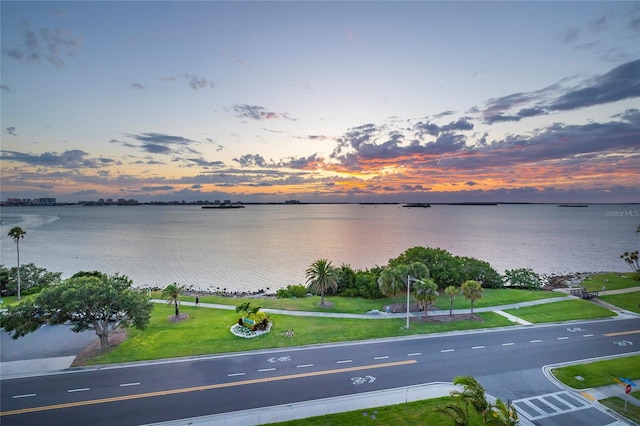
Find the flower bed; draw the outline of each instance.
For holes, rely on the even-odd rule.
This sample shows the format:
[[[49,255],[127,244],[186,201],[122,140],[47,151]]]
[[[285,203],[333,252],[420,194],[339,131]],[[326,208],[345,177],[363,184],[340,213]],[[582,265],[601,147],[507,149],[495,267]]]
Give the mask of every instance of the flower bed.
[[[257,337],[266,333],[270,332],[271,327],[271,323],[270,321],[266,330],[258,330],[254,331],[244,326],[238,324],[234,324],[229,330],[236,336],[246,338],[252,338]]]

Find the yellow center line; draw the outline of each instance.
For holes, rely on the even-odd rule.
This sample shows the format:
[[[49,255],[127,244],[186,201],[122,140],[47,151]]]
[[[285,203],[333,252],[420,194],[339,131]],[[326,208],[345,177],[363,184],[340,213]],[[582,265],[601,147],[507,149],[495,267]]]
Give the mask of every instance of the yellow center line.
[[[321,371],[263,378],[246,380],[237,382],[232,382],[176,389],[122,396],[74,402],[6,411],[0,412],[0,417],[5,416],[76,407],[114,402],[170,395],[222,388],[287,380],[307,377],[327,375],[370,369],[384,368],[418,363],[416,360],[403,361],[361,366],[352,367]]]
[[[609,337],[616,336],[632,334],[636,334],[640,333],[640,330],[632,330],[634,331],[618,332],[605,334],[603,335]]]

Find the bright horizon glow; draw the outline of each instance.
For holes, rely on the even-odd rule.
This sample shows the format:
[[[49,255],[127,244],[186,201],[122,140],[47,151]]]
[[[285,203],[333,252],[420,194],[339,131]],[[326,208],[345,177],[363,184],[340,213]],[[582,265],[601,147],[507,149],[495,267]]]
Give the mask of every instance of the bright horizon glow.
[[[2,199],[52,197],[64,202],[117,198],[157,201],[230,199],[247,202],[297,200],[313,202],[640,202],[640,6],[630,2],[31,2],[3,1],[1,19],[2,52],[1,83],[2,149],[0,155]]]

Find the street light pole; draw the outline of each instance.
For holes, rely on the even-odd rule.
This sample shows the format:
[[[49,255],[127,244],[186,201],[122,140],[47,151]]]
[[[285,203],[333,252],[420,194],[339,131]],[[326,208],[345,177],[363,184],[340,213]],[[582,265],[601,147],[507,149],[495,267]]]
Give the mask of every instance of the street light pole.
[[[416,282],[423,282],[409,275],[407,277],[407,310],[406,323],[406,327],[408,330],[410,326],[409,324],[410,308],[409,310],[410,292],[410,284],[411,280],[415,281]]]

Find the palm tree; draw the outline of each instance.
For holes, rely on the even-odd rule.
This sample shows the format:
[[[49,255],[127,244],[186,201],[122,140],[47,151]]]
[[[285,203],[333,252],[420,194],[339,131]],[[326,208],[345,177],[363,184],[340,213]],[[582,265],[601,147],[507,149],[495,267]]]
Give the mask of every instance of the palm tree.
[[[19,227],[14,227],[6,234],[15,241],[16,245],[17,253],[17,280],[18,278],[17,297],[19,301],[21,297],[21,284],[20,265],[19,244],[19,240],[23,238],[26,234],[26,231]]]
[[[497,424],[503,426],[516,426],[519,420],[517,412],[511,400],[507,400],[507,404],[498,398],[493,406],[493,419],[489,419],[492,424]]]
[[[450,299],[450,317],[452,314],[453,305],[455,297],[455,296],[459,294],[460,290],[459,288],[452,285],[447,287],[446,287],[444,291],[446,295],[448,295]]]
[[[453,401],[443,406],[436,408],[436,412],[437,411],[447,416],[453,420],[454,426],[469,426],[470,422],[467,406],[462,404],[461,398],[455,398]]]
[[[482,415],[485,423],[488,412],[491,407],[486,398],[486,392],[482,385],[474,378],[470,376],[460,376],[454,378],[453,385],[463,386],[463,391],[455,391],[451,392],[452,396],[463,400],[467,405],[471,405],[478,413]]]
[[[381,272],[377,280],[379,289],[385,296],[394,298],[403,291],[406,285],[398,274],[396,269],[392,267],[385,267]]]
[[[180,294],[184,289],[184,287],[179,285],[174,282],[166,287],[162,292],[162,297],[167,300],[167,304],[175,304],[175,313],[176,319],[179,315],[179,298]]]
[[[426,278],[428,279],[417,281],[415,285],[415,295],[416,299],[425,305],[424,316],[428,315],[428,310],[429,306],[436,302],[438,298],[439,294],[437,290],[438,288],[437,284],[430,279]]]
[[[309,290],[315,293],[320,293],[321,297],[321,301],[320,305],[324,307],[324,293],[330,289],[337,290],[337,282],[335,270],[330,261],[326,259],[319,259],[310,266],[306,271],[307,282]]]
[[[468,280],[463,283],[461,287],[462,292],[463,296],[471,302],[471,315],[473,318],[473,305],[475,300],[481,299],[483,294],[483,290],[480,284],[476,281],[472,280]]]
[[[482,294],[483,292],[482,287],[478,281],[469,280],[462,283],[462,294],[465,298],[471,302],[471,315],[473,318],[473,303],[477,300],[482,299]]]

